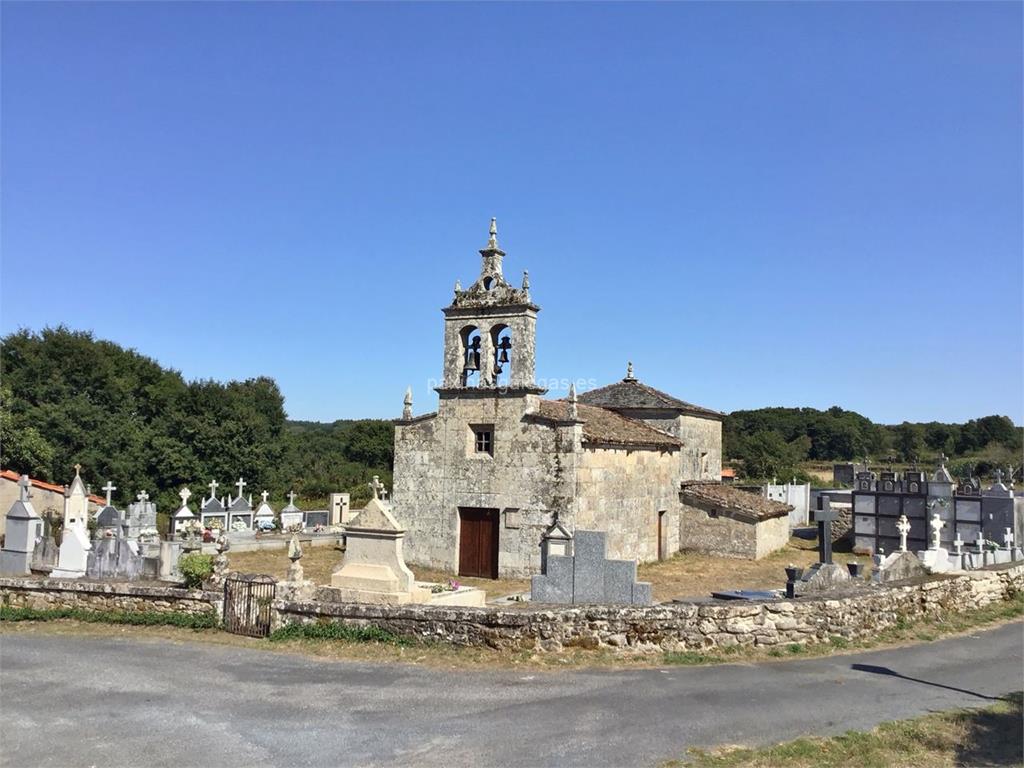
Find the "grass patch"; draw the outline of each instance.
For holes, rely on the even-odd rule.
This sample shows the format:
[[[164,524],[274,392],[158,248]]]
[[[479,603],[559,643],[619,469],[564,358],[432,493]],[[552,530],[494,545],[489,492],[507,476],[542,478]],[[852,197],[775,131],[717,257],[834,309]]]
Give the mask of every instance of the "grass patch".
[[[197,614],[191,614],[176,612],[132,611],[96,611],[70,608],[52,609],[38,609],[26,607],[5,606],[0,606],[0,621],[21,622],[44,622],[69,619],[85,623],[101,623],[146,626],[162,625],[193,629],[215,629],[219,624],[216,616],[213,612]]]
[[[892,628],[880,631],[867,638],[853,640],[836,635],[823,642],[804,644],[791,643],[784,646],[760,647],[741,645],[697,651],[667,652],[663,655],[663,663],[669,665],[691,665],[728,663],[740,657],[746,662],[790,656],[823,656],[837,651],[868,650],[885,645],[896,645],[912,642],[932,642],[942,637],[1015,619],[1024,616],[1024,593],[1015,593],[1012,598],[965,614],[953,613],[934,618],[927,618],[914,622],[900,618]]]
[[[283,642],[296,640],[319,641],[338,641],[352,643],[377,643],[401,646],[411,645],[414,641],[375,626],[355,627],[329,622],[318,622],[310,624],[289,624],[274,631],[268,638],[271,642]]]
[[[980,710],[957,710],[883,724],[869,732],[851,731],[832,738],[803,738],[762,749],[728,748],[708,751],[691,749],[687,758],[667,764],[671,766],[695,766],[699,768],[771,768],[777,766],[789,768],[883,768],[903,766],[1020,765],[1024,759],[1022,717],[1022,693],[1015,693],[994,705]]]

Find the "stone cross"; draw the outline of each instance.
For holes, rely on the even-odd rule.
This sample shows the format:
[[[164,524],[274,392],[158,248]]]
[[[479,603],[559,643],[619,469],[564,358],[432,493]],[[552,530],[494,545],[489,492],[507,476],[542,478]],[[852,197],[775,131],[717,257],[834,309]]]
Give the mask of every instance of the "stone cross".
[[[74,466],[76,473],[76,477],[80,475],[80,473],[81,465],[76,463]]]
[[[21,476],[18,482],[19,490],[19,500],[26,503],[32,496],[30,489],[31,484],[28,475],[21,475]]]
[[[289,500],[289,504],[294,507],[294,499],[296,495],[294,491],[290,491],[288,495]]]
[[[374,475],[372,481],[369,485],[372,490],[374,499],[380,499],[380,494],[384,488],[383,484],[379,480],[379,476]]]
[[[900,551],[905,552],[907,551],[907,538],[908,534],[911,529],[911,525],[906,515],[901,515],[896,525],[896,527],[900,535]]]
[[[998,484],[1002,484],[1002,480],[1004,475],[1003,471],[1000,469],[996,469],[995,473],[996,483]]]
[[[188,500],[192,494],[190,490],[186,487],[179,491],[179,497],[181,498],[182,506],[184,508],[187,504]]]
[[[938,513],[934,513],[932,519],[929,521],[932,532],[932,549],[939,549],[941,545],[940,536],[941,538],[941,530],[945,527],[946,523],[940,518]]]
[[[111,506],[112,500],[112,492],[117,489],[109,479],[107,483],[102,489],[106,492],[106,506]]]
[[[977,537],[976,543],[976,547],[979,553],[983,551],[986,542],[983,531],[979,531]]]
[[[138,501],[144,504],[149,500],[149,496],[147,492],[143,489],[137,496]]]
[[[238,498],[241,498],[243,495],[243,487],[248,484],[246,483],[241,476],[236,484],[239,491]]]
[[[819,562],[828,564],[832,564],[832,523],[838,520],[838,511],[831,508],[829,496],[820,496],[821,509],[815,511],[815,520],[818,525],[819,555]]]
[[[956,538],[953,543],[955,548],[955,554],[959,555],[963,554],[962,550],[964,545],[964,543],[959,532],[958,531]]]
[[[263,490],[261,494],[263,504],[266,504],[269,493],[267,490]]]
[[[1005,528],[1004,539],[1004,544],[1006,549],[1009,550],[1013,548],[1014,540],[1014,536],[1013,532],[1011,528]]]
[[[938,459],[940,466],[944,467],[947,461],[948,461],[948,457],[942,452],[939,457]]]
[[[210,498],[212,499],[216,498],[216,489],[219,485],[214,479],[208,486],[211,490],[211,494]]]

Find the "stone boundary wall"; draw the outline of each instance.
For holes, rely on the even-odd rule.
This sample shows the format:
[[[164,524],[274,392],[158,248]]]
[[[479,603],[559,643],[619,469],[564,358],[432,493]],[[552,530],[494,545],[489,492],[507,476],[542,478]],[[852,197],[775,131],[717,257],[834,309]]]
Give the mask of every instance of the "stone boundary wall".
[[[834,636],[855,640],[894,626],[901,619],[909,621],[951,613],[963,613],[1008,599],[1024,590],[1024,564],[1015,564],[971,572],[851,590],[841,594],[784,601],[713,603],[675,603],[650,606],[585,606],[545,609],[452,608],[276,601],[276,625],[328,621],[354,626],[376,626],[402,636],[469,646],[556,651],[567,647],[608,648],[645,652],[700,650],[745,645],[768,647],[782,644],[823,642]]]
[[[62,609],[66,608],[99,611],[117,611],[197,614],[215,612],[220,616],[223,598],[218,592],[126,583],[93,582],[77,580],[34,579],[5,577],[0,579],[0,603],[13,607],[27,607],[41,610]]]
[[[497,608],[398,606],[278,600],[274,603],[274,625],[328,621],[356,627],[375,626],[405,637],[469,646],[550,651],[571,647],[607,648],[639,652],[701,650],[742,645],[769,647],[781,644],[827,642],[833,635],[857,640],[894,626],[897,622],[966,612],[1014,597],[1024,591],[1024,563],[1012,563],[969,572],[853,589],[845,592],[790,601],[691,603],[674,603],[650,606],[602,606]],[[221,592],[136,584],[0,577],[0,602],[7,606],[46,609],[72,608],[101,611],[142,611],[222,614]]]

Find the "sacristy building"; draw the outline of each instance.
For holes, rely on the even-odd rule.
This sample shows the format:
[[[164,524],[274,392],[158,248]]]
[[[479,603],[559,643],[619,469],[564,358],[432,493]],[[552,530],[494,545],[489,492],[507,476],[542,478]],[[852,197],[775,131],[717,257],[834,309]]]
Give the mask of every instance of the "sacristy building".
[[[504,252],[499,248],[493,219],[489,242],[481,252],[480,277],[464,291],[457,282],[451,304],[444,309],[443,375],[437,412],[413,417],[411,393],[407,393],[403,418],[396,422],[393,510],[406,530],[406,557],[412,563],[489,578],[523,576],[539,572],[541,565],[541,537],[557,521],[564,529],[606,531],[609,557],[653,561],[680,550],[681,492],[685,482],[719,480],[721,467],[721,414],[675,398],[639,382],[630,371],[620,382],[561,400],[549,400],[535,381],[535,332],[540,307],[532,301],[527,274],[518,288],[503,277]]]

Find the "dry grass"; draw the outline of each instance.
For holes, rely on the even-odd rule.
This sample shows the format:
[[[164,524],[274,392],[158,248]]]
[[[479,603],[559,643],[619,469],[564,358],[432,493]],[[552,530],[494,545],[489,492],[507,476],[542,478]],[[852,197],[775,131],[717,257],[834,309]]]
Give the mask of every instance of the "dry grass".
[[[640,565],[639,580],[652,582],[655,600],[660,602],[685,597],[706,597],[716,590],[762,588],[781,588],[785,582],[784,567],[790,564],[805,568],[817,561],[816,542],[794,538],[786,548],[764,559],[755,561],[682,553],[664,562]],[[414,566],[413,571],[420,581],[441,582],[454,579],[465,585],[484,589],[489,599],[528,592],[530,587],[529,579],[505,579],[493,580],[463,577],[442,571]],[[289,564],[284,550],[255,552],[229,553],[230,569],[248,573],[264,573],[280,578],[285,577]],[[329,585],[332,571],[341,561],[342,553],[332,547],[307,547],[302,561],[306,577],[321,585]],[[834,561],[841,563],[859,559],[848,552],[836,552]]]
[[[977,710],[959,710],[882,724],[869,732],[851,732],[832,738],[804,738],[762,749],[730,748],[707,751],[693,750],[688,758],[668,765],[704,768],[872,768],[946,768],[954,766],[1020,766],[1024,761],[1021,694],[1017,693],[992,706]]]

